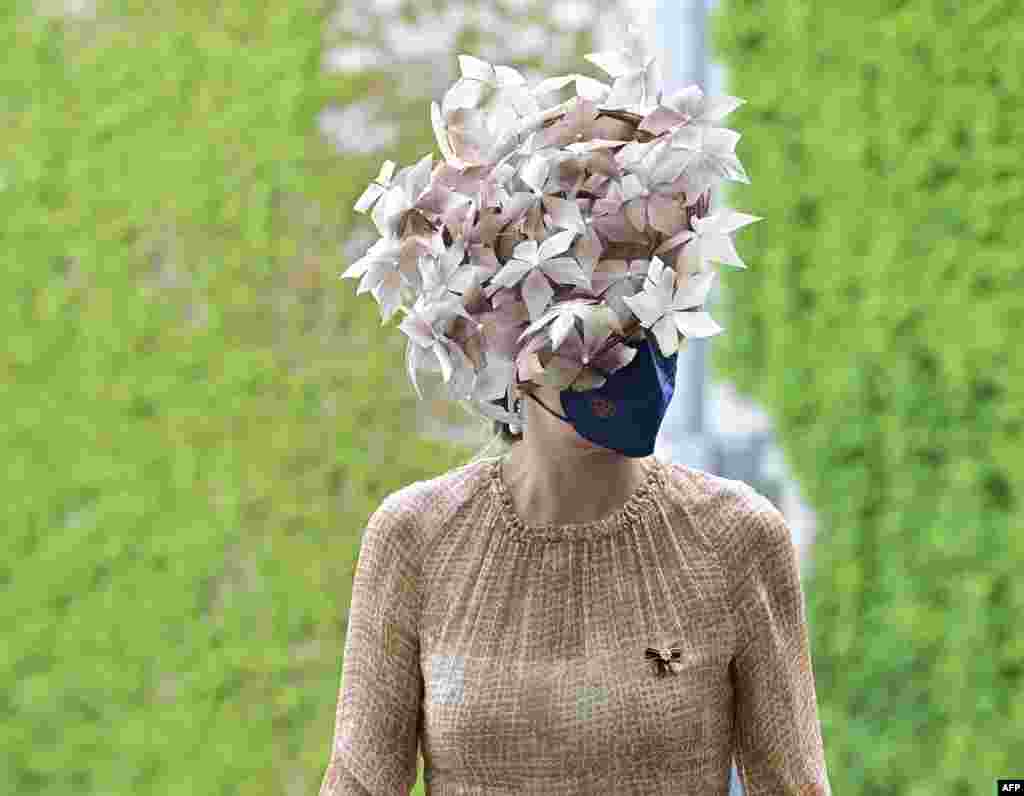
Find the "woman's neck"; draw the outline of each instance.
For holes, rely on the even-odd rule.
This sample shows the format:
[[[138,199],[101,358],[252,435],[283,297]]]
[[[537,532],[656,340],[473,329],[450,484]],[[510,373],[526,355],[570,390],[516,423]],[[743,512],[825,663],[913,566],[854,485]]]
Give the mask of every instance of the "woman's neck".
[[[631,495],[645,480],[645,459],[627,457],[612,451],[594,450],[567,451],[557,455],[537,455],[525,441],[517,444],[502,462],[502,478],[520,518],[530,525],[586,523],[603,519],[622,507]]]

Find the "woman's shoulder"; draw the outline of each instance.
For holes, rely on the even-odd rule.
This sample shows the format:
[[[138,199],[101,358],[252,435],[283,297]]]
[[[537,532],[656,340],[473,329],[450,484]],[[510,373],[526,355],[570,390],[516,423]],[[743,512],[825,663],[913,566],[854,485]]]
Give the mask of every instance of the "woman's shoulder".
[[[718,554],[727,570],[735,572],[744,570],[744,563],[756,558],[765,545],[770,545],[788,532],[782,515],[770,499],[742,480],[726,478],[701,469],[678,463],[665,463],[669,485],[685,509],[688,520],[708,541]]]
[[[493,459],[486,459],[451,469],[431,478],[412,482],[386,495],[375,513],[386,514],[390,517],[416,529],[422,543],[428,544],[447,523],[460,507],[483,496],[489,483],[490,469]]]
[[[758,512],[775,507],[770,500],[749,484],[741,480],[728,478],[694,467],[676,462],[664,462],[664,468],[670,475],[669,481],[678,488],[685,491],[691,509],[703,515],[721,515],[730,516],[736,513]]]

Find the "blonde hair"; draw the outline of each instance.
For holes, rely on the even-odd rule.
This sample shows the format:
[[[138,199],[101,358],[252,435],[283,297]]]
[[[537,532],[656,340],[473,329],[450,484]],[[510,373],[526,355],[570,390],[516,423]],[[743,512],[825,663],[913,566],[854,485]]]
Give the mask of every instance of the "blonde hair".
[[[489,422],[492,426],[492,435],[488,442],[484,445],[468,460],[462,466],[476,463],[485,458],[489,458],[488,452],[493,450],[496,443],[501,443],[497,456],[507,452],[510,447],[523,440],[523,433],[513,434],[507,424],[503,422],[484,418],[481,422],[485,425]],[[458,401],[460,406],[480,421],[480,416],[468,409],[463,401]],[[506,408],[504,400],[500,399],[491,402],[504,409]]]

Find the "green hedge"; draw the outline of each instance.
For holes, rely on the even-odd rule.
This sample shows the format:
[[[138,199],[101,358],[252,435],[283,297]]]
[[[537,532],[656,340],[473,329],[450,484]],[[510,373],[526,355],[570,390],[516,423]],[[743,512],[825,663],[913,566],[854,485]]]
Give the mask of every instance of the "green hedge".
[[[100,8],[95,22],[46,20],[26,1],[0,9],[2,132],[8,155],[0,164],[0,255],[6,308],[0,387],[4,552],[0,564],[3,706],[0,790],[21,794],[257,794],[316,789],[329,752],[351,575],[364,520],[387,492],[461,464],[470,453],[416,437],[417,403],[403,370],[403,335],[381,324],[377,304],[335,278],[346,265],[339,247],[353,229],[352,205],[385,156],[406,165],[435,148],[426,115],[385,155],[339,157],[315,128],[326,103],[344,104],[379,85],[380,75],[328,76],[320,69],[328,5],[235,2],[224,5],[115,3]],[[767,218],[738,243],[751,269],[723,283],[713,367],[771,408],[790,462],[820,520],[807,603],[826,750],[836,793],[983,794],[1023,756],[1019,562],[1022,389],[1012,331],[1022,326],[1019,212],[1024,194],[1012,136],[1021,124],[1020,13],[1011,2],[820,4],[722,1],[714,53],[729,66],[729,92],[749,101],[730,117],[752,185],[735,187],[735,204]]]
[[[0,792],[24,794],[279,794],[300,782],[315,792],[329,753],[351,577],[364,521],[386,493],[454,466],[468,455],[415,437],[417,400],[404,375],[402,334],[381,327],[378,305],[336,278],[346,264],[339,251],[352,223],[351,206],[379,166],[380,157],[339,157],[317,131],[316,116],[329,99],[341,104],[364,90],[367,79],[322,75],[321,54],[325,11],[313,3],[239,3],[226,4],[123,4],[99,10],[97,22],[48,20],[23,7],[1,19],[4,157],[0,201],[4,293],[0,447],[3,451],[2,677],[5,720],[0,731]],[[433,136],[427,122],[396,153],[407,161],[430,149]]]
[[[1018,775],[1024,755],[1024,604],[1022,515],[1024,392],[1018,338],[1024,323],[1024,272],[1020,265],[1024,184],[1018,141],[1024,117],[1021,62],[1024,7],[1010,0],[963,3],[946,0],[823,3],[806,0],[722,0],[711,21],[713,52],[729,72],[725,92],[749,100],[729,118],[745,134],[737,149],[753,184],[730,189],[731,203],[766,217],[740,242],[750,271],[724,281],[717,316],[727,331],[713,344],[712,368],[769,407],[790,465],[819,521],[812,576],[806,585],[819,704],[832,785],[836,794],[989,794],[997,778]]]
[[[407,166],[435,148],[427,96],[388,152],[340,156],[317,129],[320,111],[394,88],[381,69],[342,77],[322,69],[335,2],[99,3],[95,17],[45,18],[42,4],[21,0],[0,9],[3,160],[0,164],[0,226],[4,312],[0,389],[4,555],[0,561],[0,678],[5,720],[0,727],[0,792],[24,794],[269,794],[316,791],[329,758],[353,570],[365,521],[387,493],[465,463],[474,451],[418,437],[421,405],[407,380],[399,315],[382,327],[377,303],[337,277],[351,261],[341,249],[355,229],[373,227],[351,207],[387,157]],[[465,29],[455,54],[499,32]],[[412,115],[411,104],[391,103],[397,119]],[[521,22],[544,22],[540,2]],[[576,49],[592,51],[590,34],[580,34]]]

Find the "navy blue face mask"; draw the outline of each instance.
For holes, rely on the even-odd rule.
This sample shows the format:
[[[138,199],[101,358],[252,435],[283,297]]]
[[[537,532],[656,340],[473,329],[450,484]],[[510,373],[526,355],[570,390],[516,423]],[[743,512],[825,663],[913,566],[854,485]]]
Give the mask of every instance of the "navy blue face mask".
[[[560,400],[569,417],[558,414],[530,392],[523,391],[552,415],[570,424],[579,435],[595,444],[633,458],[647,457],[653,453],[657,436],[674,392],[678,352],[669,357],[663,356],[655,343],[646,336],[640,343],[623,343],[638,350],[629,364],[608,376],[601,387],[581,392],[568,388],[560,391]]]

